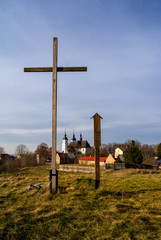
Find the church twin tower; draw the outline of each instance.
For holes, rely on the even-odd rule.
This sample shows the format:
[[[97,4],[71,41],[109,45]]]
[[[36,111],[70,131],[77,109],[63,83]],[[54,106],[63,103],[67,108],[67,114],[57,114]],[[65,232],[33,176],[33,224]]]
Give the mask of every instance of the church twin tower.
[[[82,141],[82,135],[80,132],[80,140],[78,141],[76,141],[75,134],[73,131],[73,136],[71,140],[71,142],[72,143],[68,144],[68,139],[66,133],[67,132],[65,132],[62,142],[62,152],[67,153],[68,153],[68,147],[69,145],[75,148],[81,148],[83,143],[83,146],[85,142],[88,142],[86,141]],[[81,151],[82,153],[82,150]]]

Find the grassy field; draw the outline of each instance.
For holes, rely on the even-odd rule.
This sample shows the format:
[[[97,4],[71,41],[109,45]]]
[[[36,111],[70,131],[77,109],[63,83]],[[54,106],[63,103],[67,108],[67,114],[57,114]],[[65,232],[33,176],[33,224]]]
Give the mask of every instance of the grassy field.
[[[53,195],[49,192],[49,166],[36,167],[22,169],[12,174],[1,174],[0,181],[0,204],[1,208],[0,215],[0,239],[16,240],[21,239],[36,239],[40,240],[51,239],[117,239],[123,240],[126,239],[161,239],[161,172],[141,171],[136,170],[106,171],[101,173],[101,184],[100,189],[94,191],[94,176],[90,174],[59,172],[59,190],[57,194]],[[46,187],[40,190],[36,189],[26,191],[29,185],[38,183],[39,181]]]

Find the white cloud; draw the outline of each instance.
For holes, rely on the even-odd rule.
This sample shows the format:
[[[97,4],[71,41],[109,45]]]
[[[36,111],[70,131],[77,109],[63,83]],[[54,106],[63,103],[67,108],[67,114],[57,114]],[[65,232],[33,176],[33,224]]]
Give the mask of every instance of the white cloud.
[[[5,134],[10,134],[19,135],[23,135],[38,134],[50,133],[51,132],[51,128],[47,129],[0,129],[0,133]]]

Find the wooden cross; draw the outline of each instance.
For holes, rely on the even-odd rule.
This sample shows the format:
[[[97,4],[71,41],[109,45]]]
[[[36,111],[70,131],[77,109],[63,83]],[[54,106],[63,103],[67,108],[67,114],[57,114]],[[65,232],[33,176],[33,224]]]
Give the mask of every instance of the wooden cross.
[[[57,133],[57,72],[66,72],[83,71],[87,71],[87,67],[57,67],[57,52],[58,40],[57,38],[53,38],[53,67],[49,67],[31,68],[24,68],[24,72],[52,72],[53,74],[53,78],[52,97],[52,162],[51,166],[52,170],[51,175],[51,192],[53,192],[53,193],[57,191],[57,187],[58,185],[57,180],[56,161],[56,153]]]

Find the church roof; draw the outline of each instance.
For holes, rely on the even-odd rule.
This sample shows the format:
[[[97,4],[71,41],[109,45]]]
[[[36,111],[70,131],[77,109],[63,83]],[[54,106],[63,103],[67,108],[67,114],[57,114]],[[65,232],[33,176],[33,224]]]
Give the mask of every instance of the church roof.
[[[88,142],[89,141],[84,140],[82,141],[72,142],[68,145],[73,147],[76,148],[90,148],[90,146]]]
[[[80,146],[79,142],[72,142],[68,145],[75,148],[80,148]]]
[[[83,140],[81,143],[81,147],[84,148],[90,148],[90,146],[88,142],[89,141]]]

